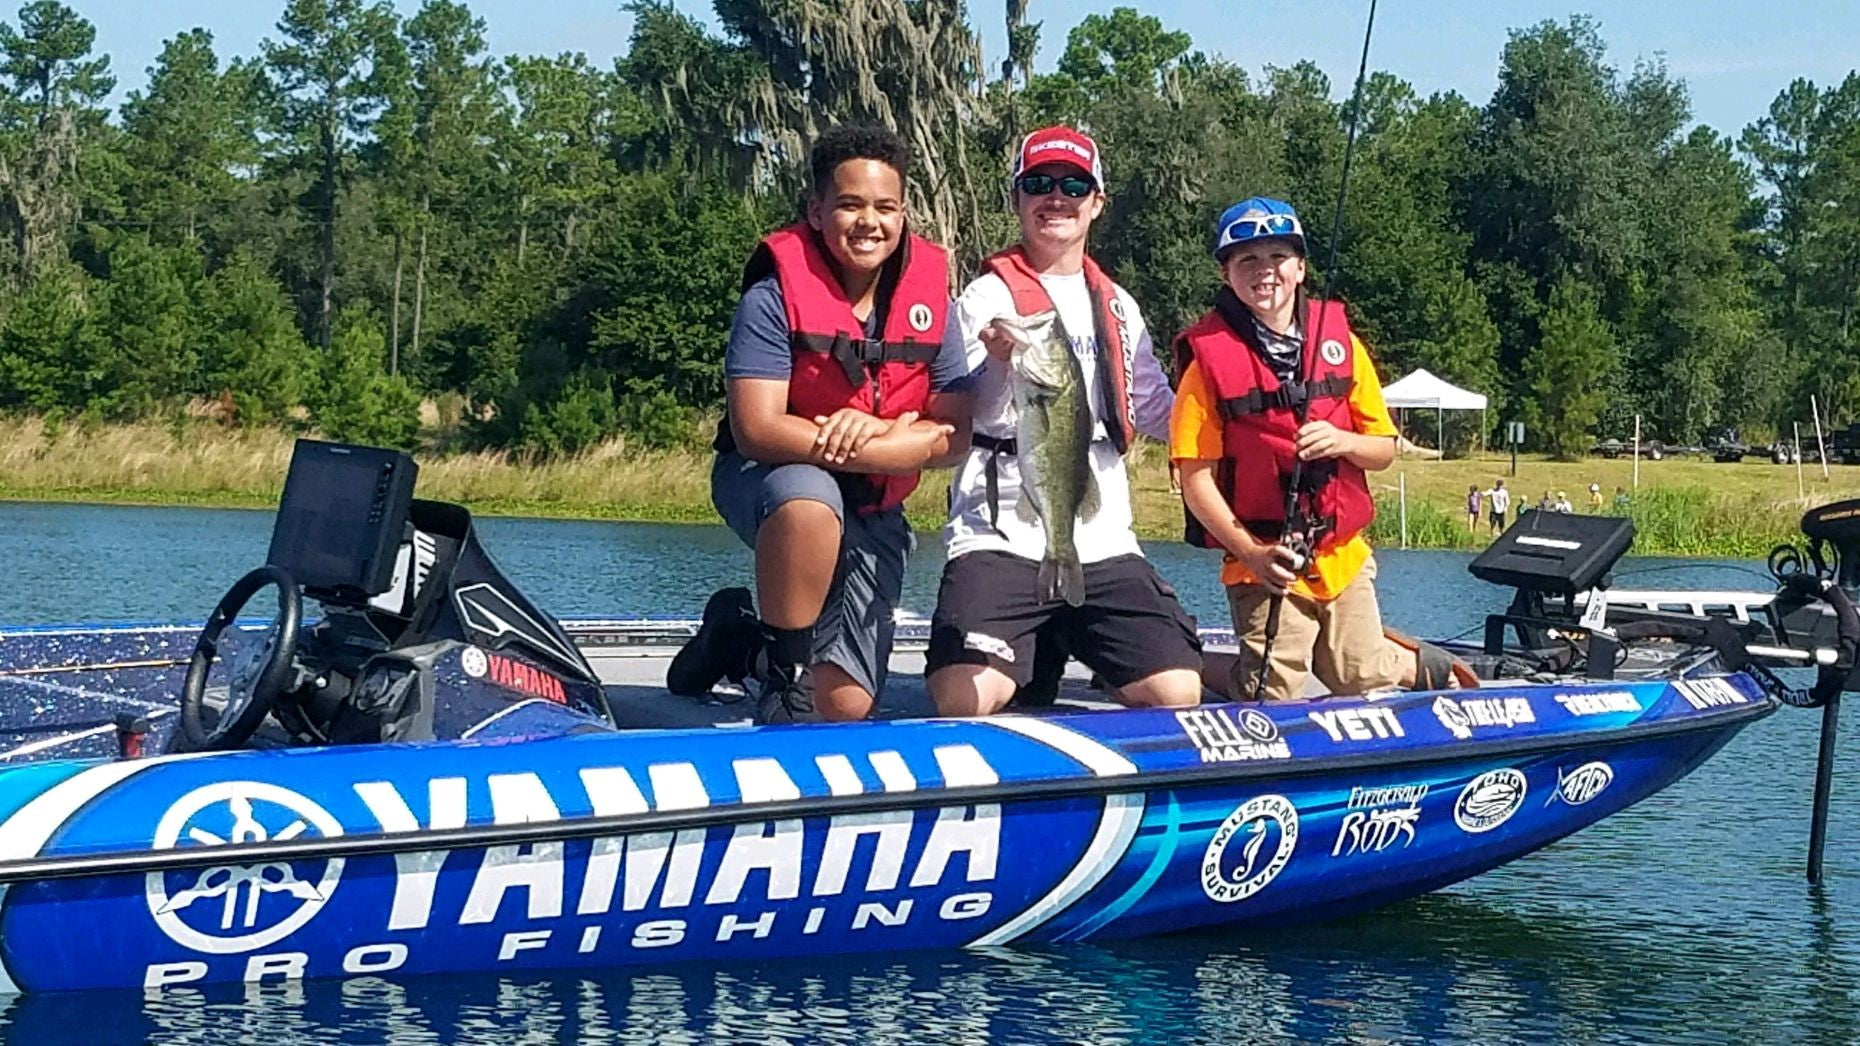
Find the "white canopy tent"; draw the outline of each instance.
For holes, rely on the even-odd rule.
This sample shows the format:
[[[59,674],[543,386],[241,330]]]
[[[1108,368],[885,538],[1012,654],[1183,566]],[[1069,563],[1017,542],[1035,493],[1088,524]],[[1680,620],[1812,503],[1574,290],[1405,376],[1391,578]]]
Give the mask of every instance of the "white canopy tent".
[[[1386,405],[1392,409],[1435,409],[1437,413],[1437,449],[1444,453],[1444,410],[1481,410],[1481,444],[1486,430],[1484,413],[1489,402],[1485,395],[1457,387],[1424,369],[1417,369],[1399,380],[1383,387],[1383,394]]]

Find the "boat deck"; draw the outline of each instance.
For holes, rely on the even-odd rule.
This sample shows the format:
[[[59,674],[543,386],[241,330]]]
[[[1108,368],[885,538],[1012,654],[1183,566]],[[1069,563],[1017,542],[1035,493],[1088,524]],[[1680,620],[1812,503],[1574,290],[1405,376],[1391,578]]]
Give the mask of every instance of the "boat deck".
[[[618,725],[624,728],[727,726],[750,724],[756,704],[756,694],[724,682],[708,698],[696,699],[673,695],[664,689],[664,678],[677,646],[665,644],[662,636],[625,642],[625,633],[576,632],[575,639],[603,684]],[[881,718],[922,718],[936,715],[924,678],[924,642],[900,637],[890,662],[890,670],[874,716]],[[1076,661],[1069,663],[1057,706],[1064,710],[1118,707],[1103,691],[1092,687],[1090,672]]]

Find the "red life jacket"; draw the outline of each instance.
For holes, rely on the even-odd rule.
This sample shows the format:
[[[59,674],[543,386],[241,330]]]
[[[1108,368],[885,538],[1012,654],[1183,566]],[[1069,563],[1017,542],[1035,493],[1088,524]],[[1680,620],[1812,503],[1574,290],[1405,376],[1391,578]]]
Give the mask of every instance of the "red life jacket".
[[[1249,312],[1224,292],[1216,308],[1177,338],[1175,351],[1178,374],[1191,359],[1197,363],[1215,399],[1222,426],[1223,456],[1215,474],[1237,520],[1263,541],[1276,541],[1285,531],[1285,495],[1294,469],[1298,402],[1308,400],[1305,421],[1324,420],[1345,431],[1356,431],[1348,400],[1354,382],[1353,337],[1343,305],[1339,302],[1301,303],[1305,381],[1281,384],[1261,347]],[[1306,463],[1301,473],[1302,503],[1315,532],[1307,535],[1314,550],[1321,551],[1341,545],[1365,530],[1375,515],[1374,501],[1362,469],[1342,458]],[[1190,527],[1190,543],[1219,546],[1198,527]]]
[[[746,265],[742,285],[744,291],[773,271],[780,285],[793,352],[787,413],[811,419],[849,406],[884,419],[926,408],[930,392],[930,365],[940,347],[949,305],[948,255],[943,248],[912,233],[882,270],[875,304],[883,323],[880,340],[868,340],[818,235],[809,225],[799,223],[773,232],[759,244]],[[919,482],[920,474],[894,475],[836,472],[850,507],[871,513],[900,506]],[[726,416],[719,437],[719,450],[733,449]]]
[[[1098,350],[1099,389],[1102,397],[1098,412],[1110,439],[1120,454],[1127,452],[1135,437],[1135,416],[1130,390],[1134,384],[1134,357],[1121,302],[1108,275],[1088,256],[1083,269],[1093,314],[1094,333]],[[1002,279],[1012,293],[1016,311],[1025,316],[1055,309],[1052,300],[1018,245],[984,259],[982,268]]]

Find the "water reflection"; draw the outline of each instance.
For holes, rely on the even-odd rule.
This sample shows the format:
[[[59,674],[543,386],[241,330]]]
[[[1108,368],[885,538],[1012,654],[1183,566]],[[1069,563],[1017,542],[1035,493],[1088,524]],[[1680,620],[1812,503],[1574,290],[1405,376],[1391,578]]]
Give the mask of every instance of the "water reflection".
[[[529,978],[450,977],[391,982],[378,979],[124,994],[12,998],[0,1012],[0,1041],[331,1043],[698,1042],[921,1043],[1015,1042],[1152,1043],[1294,1040],[1351,1042],[1860,1041],[1860,944],[1852,931],[1860,874],[1860,744],[1840,746],[1825,890],[1811,893],[1801,879],[1815,734],[1814,717],[1783,713],[1752,727],[1687,780],[1567,842],[1443,893],[1345,921],[1303,928],[977,952],[571,973]],[[200,620],[231,581],[263,558],[269,514],[0,505],[10,585],[0,588],[0,621]],[[490,520],[485,538],[508,574],[543,606],[561,614],[660,614],[694,610],[713,586],[748,574],[747,551],[720,529]],[[1384,552],[1380,588],[1391,621],[1418,634],[1445,635],[1477,624],[1504,596],[1466,575],[1464,554]],[[1212,624],[1226,621],[1213,563],[1183,545],[1157,544],[1150,550],[1191,607]],[[929,540],[914,561],[906,600],[927,609],[942,556]],[[1662,586],[1756,584],[1697,564],[1639,581]]]
[[[849,958],[567,974],[545,978],[446,977],[391,983],[377,978],[132,995],[37,996],[13,999],[0,1030],[7,1042],[63,1040],[77,1027],[92,1041],[154,1040],[178,1044],[364,1042],[489,1044],[575,1042],[667,1043],[734,1042],[902,1044],[1041,1041],[1106,1044],[1196,1041],[1409,1042],[1599,1041],[1720,1042],[1757,1030],[1763,1039],[1854,1041],[1853,983],[1830,934],[1752,954],[1694,934],[1660,940],[1592,918],[1521,918],[1480,899],[1444,893],[1343,922],[1245,935],[1212,933],[1142,941],[859,959]],[[1803,913],[1811,925],[1832,926],[1831,912],[1821,902]]]

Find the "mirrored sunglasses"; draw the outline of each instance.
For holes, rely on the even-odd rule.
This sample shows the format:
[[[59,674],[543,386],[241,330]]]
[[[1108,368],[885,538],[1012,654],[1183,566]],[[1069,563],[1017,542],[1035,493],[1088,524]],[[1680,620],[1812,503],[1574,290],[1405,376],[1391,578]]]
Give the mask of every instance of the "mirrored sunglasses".
[[[1302,235],[1297,221],[1294,217],[1286,215],[1266,215],[1268,216],[1242,218],[1230,224],[1223,233],[1222,242],[1228,244],[1252,238],[1275,236]]]
[[[1038,173],[1022,175],[1017,182],[1017,187],[1022,193],[1032,196],[1045,196],[1057,189],[1065,196],[1071,198],[1082,198],[1092,193],[1096,187],[1094,180],[1088,177],[1079,175],[1054,176]]]

